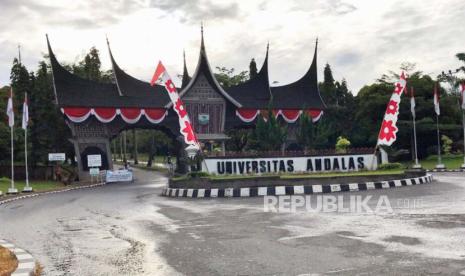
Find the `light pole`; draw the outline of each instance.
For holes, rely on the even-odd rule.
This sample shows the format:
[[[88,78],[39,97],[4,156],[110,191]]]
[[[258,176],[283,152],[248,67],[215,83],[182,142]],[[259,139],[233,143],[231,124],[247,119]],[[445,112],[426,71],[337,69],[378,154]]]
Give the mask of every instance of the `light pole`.
[[[451,91],[453,95],[457,96],[459,100],[458,101],[459,107],[462,111],[462,123],[464,138],[464,162],[461,166],[462,169],[465,169],[465,110],[462,108],[460,100],[460,91],[458,90],[459,80],[457,76],[455,76],[459,73],[460,69],[456,69],[454,73],[453,71],[449,69],[447,73],[443,71],[442,72],[440,76],[441,76],[442,80],[446,81],[449,85],[451,87]]]

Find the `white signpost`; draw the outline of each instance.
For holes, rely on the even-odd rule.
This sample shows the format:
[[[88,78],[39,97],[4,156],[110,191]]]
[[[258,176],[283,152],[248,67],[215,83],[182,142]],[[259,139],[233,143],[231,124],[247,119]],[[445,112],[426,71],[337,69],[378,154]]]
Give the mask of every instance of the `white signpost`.
[[[66,159],[65,153],[49,153],[48,156],[48,160],[51,161],[65,161]]]
[[[98,167],[102,166],[101,155],[97,154],[98,155],[87,155],[88,166],[89,168],[94,167]]]

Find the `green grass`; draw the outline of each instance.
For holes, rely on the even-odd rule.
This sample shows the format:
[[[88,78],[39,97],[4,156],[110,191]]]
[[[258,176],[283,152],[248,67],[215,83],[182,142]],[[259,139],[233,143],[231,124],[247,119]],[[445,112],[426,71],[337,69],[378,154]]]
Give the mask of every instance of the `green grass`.
[[[60,182],[52,181],[30,181],[30,185],[33,189],[35,191],[42,191],[51,190],[63,187],[65,186]],[[6,178],[0,178],[0,192],[1,190],[4,194],[7,192],[11,185],[10,179]],[[25,185],[25,181],[15,181],[15,187],[19,192],[22,191]]]
[[[442,162],[446,167],[448,169],[456,169],[460,168],[464,161],[463,156],[464,155],[448,155],[446,156],[442,156]],[[437,155],[432,155],[427,158],[419,161],[423,168],[428,169],[434,169],[437,164]],[[410,166],[413,165],[412,161],[411,163],[410,161]]]
[[[297,174],[281,175],[282,180],[283,179],[306,178],[320,178],[333,177],[356,176],[369,176],[384,175],[403,174],[405,170],[401,169],[393,169],[391,170],[387,170],[369,171],[347,172],[335,172],[323,173],[301,174]]]
[[[260,178],[270,176],[274,176],[278,177],[282,179],[290,179],[313,178],[340,177],[349,176],[365,176],[388,175],[403,174],[405,170],[401,169],[394,169],[390,170],[367,171],[349,172],[340,172],[318,173],[294,174],[276,174],[254,175],[223,175],[219,176],[217,175],[213,175],[206,177],[212,180],[232,180],[249,179]],[[186,180],[190,178],[187,176],[182,176],[178,177],[172,178],[173,181]]]

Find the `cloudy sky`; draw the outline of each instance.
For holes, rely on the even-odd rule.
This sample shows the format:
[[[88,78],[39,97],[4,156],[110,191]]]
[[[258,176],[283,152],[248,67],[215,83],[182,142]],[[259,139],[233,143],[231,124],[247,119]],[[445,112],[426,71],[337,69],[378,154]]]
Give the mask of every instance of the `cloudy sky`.
[[[31,70],[36,70],[37,64],[46,52],[45,33],[49,34],[53,48],[60,62],[71,63],[81,59],[91,46],[96,46],[100,51],[104,69],[110,68],[104,35],[109,37],[113,53],[119,65],[130,74],[144,80],[149,80],[157,61],[161,59],[173,76],[182,72],[182,51],[186,51],[188,69],[193,73],[197,61],[200,37],[200,22],[204,21],[207,52],[212,67],[220,66],[233,67],[238,71],[247,70],[250,59],[254,57],[260,66],[265,53],[266,43],[270,41],[270,80],[284,84],[298,79],[307,69],[311,61],[315,38],[319,37],[319,73],[321,78],[324,64],[328,62],[332,67],[336,79],[346,78],[350,89],[355,93],[365,84],[370,83],[388,70],[396,70],[403,61],[416,63],[418,68],[426,73],[436,75],[443,70],[460,67],[455,57],[456,52],[465,52],[465,0],[438,1],[434,0],[375,1],[365,0],[269,0],[228,1],[210,0],[116,0],[110,1],[72,0],[0,0],[0,86],[8,84],[11,64],[18,51],[17,45],[21,44],[23,63]]]

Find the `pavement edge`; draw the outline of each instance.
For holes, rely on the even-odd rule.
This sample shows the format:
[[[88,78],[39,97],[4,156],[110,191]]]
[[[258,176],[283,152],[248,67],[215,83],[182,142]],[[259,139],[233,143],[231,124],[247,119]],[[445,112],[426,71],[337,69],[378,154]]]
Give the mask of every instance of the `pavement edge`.
[[[7,248],[9,250],[14,253],[18,261],[18,266],[15,271],[10,275],[14,276],[24,276],[33,275],[35,267],[35,260],[32,255],[25,250],[18,247],[12,243],[0,239],[0,246]]]
[[[162,196],[173,197],[202,198],[229,197],[245,197],[268,196],[311,194],[324,193],[343,192],[360,191],[376,189],[383,189],[424,184],[432,182],[433,178],[432,174],[426,174],[425,176],[403,179],[386,181],[357,183],[341,184],[313,185],[278,186],[272,187],[254,187],[232,188],[227,188],[221,189],[217,188],[207,189],[193,189],[171,188],[164,188],[162,192]]]

